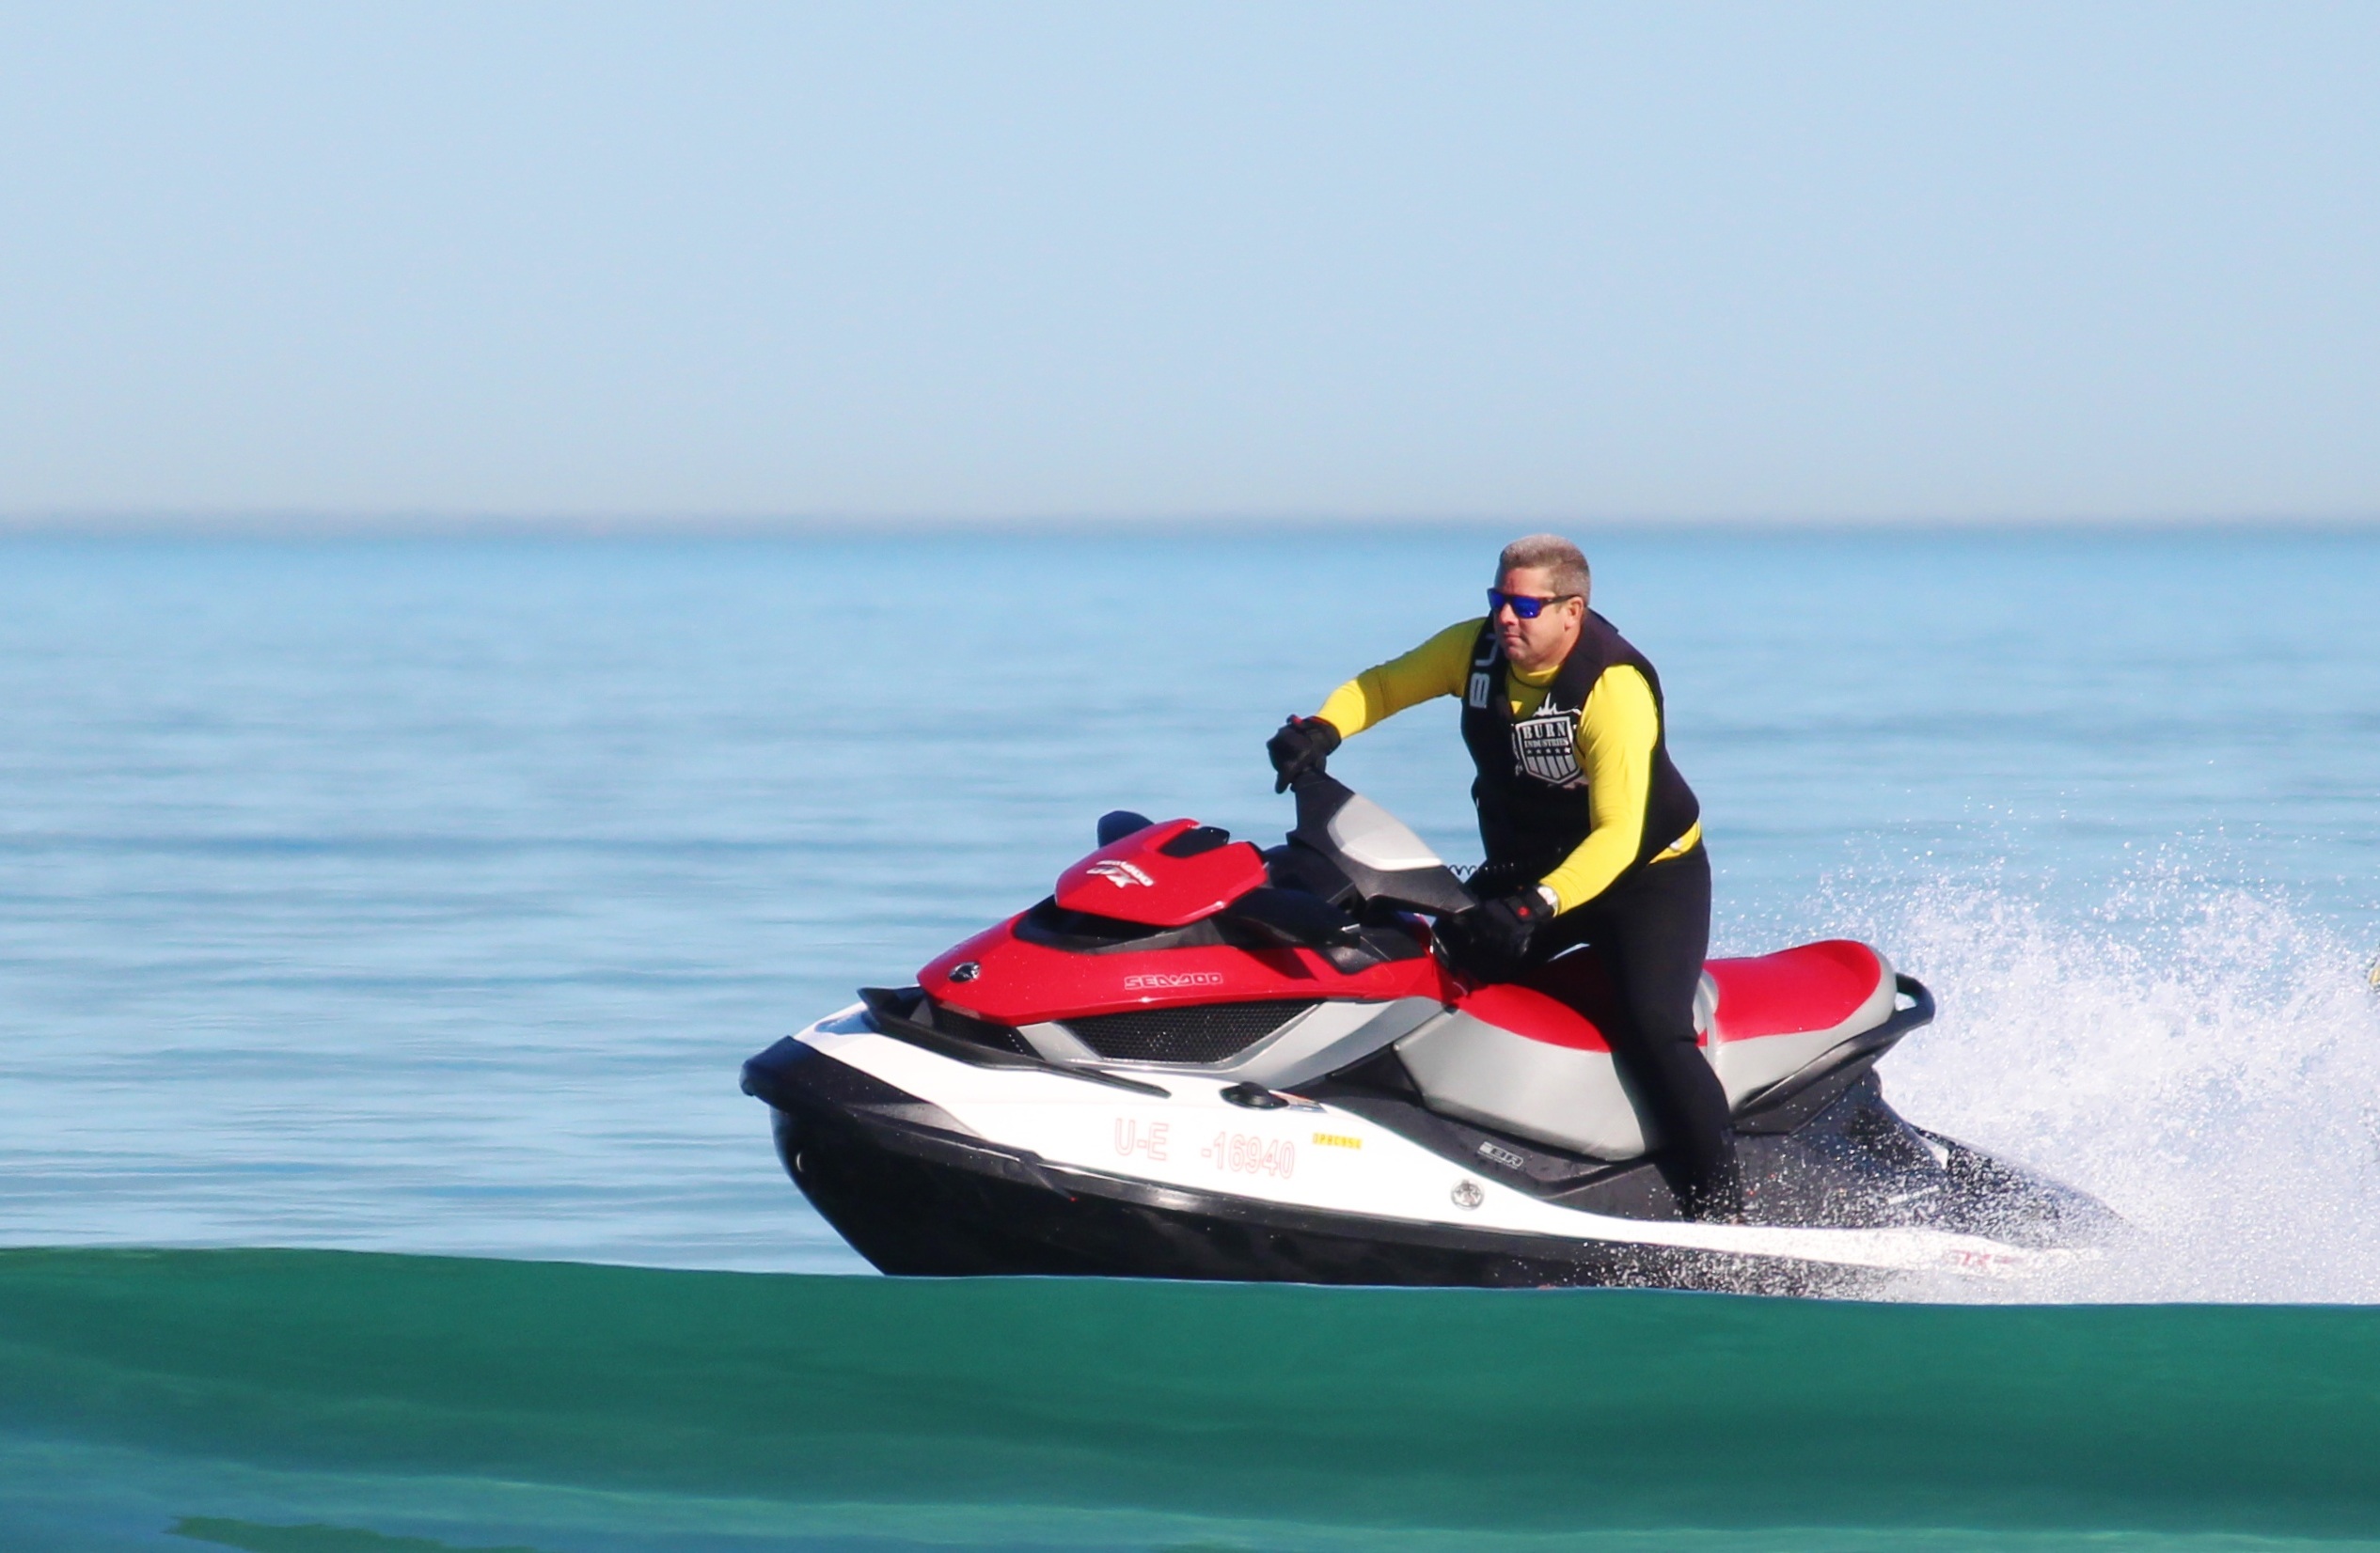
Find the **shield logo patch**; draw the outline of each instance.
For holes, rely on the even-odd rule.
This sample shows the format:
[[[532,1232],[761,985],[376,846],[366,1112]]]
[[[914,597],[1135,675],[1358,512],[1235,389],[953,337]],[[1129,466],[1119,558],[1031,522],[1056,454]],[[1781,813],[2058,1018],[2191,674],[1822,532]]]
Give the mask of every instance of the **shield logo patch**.
[[[1513,748],[1517,765],[1524,774],[1555,786],[1575,786],[1584,779],[1576,757],[1576,713],[1545,711],[1512,725]]]

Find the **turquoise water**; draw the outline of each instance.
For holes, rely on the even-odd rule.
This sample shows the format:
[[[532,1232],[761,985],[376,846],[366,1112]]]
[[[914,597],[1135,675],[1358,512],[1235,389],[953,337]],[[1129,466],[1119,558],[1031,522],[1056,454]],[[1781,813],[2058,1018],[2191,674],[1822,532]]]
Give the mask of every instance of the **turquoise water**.
[[[449,1546],[611,1547],[1571,1548],[2178,1548],[2380,1545],[2380,1311],[2356,1309],[1875,1306],[1708,1296],[1009,1281],[906,1282],[288,1252],[0,1254],[0,1523],[12,1547],[371,1549],[402,1536]]]
[[[1908,1115],[2096,1191],[2140,1229],[2124,1253],[2016,1309],[1042,1285],[943,1289],[780,1276],[864,1270],[783,1182],[735,1066],[778,1035],[1036,897],[1112,806],[1279,832],[1261,739],[1343,676],[1471,609],[1499,534],[1398,531],[544,541],[0,539],[0,1247],[303,1247],[388,1257],[23,1252],[0,1260],[0,1546],[236,1546],[316,1553],[445,1546],[2276,1546],[2275,1539],[2379,1534],[2367,1442],[2380,1362],[2362,1307],[2380,1295],[2380,534],[1587,534],[1601,605],[1663,667],[1679,759],[1709,810],[1724,951],[1855,932],[1935,986],[1944,1014],[1883,1070]],[[1420,712],[1352,744],[1333,766],[1460,858],[1474,854],[1451,715]],[[653,1271],[426,1260],[447,1255],[638,1264]]]

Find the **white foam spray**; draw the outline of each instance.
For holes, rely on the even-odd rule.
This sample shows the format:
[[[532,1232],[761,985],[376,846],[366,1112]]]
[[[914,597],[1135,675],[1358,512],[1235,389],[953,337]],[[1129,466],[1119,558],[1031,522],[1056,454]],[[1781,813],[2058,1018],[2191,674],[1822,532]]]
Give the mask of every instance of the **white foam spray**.
[[[2135,1233],[2075,1275],[1997,1293],[2058,1300],[2380,1302],[2380,997],[2366,978],[2370,952],[2278,898],[2199,885],[2168,866],[2120,886],[2100,911],[2080,921],[2060,918],[2003,883],[1946,885],[1919,894],[1884,918],[1834,912],[1842,930],[1873,942],[1936,991],[1939,1017],[1884,1059],[1886,1094],[1912,1120],[2090,1191],[2126,1218]]]

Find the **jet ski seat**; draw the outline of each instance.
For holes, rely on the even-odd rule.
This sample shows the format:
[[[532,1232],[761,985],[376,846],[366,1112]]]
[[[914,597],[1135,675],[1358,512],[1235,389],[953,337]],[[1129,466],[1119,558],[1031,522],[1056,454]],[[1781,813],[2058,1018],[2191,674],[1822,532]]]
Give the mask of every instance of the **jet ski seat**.
[[[1631,1081],[1616,1061],[1603,1027],[1621,1016],[1602,957],[1582,950],[1554,960],[1521,982],[1484,986],[1464,998],[1458,1010],[1399,1041],[1396,1051],[1431,1109],[1600,1159],[1635,1158],[1660,1142],[1635,1104]],[[1756,958],[1710,961],[1695,1012],[1700,1043],[1739,1116],[1785,1086],[1794,1086],[1878,1049],[1858,1038],[1884,1026],[1894,1014],[1897,979],[1882,953],[1856,941],[1830,939]]]
[[[1884,1024],[1895,1009],[1895,971],[1881,952],[1861,942],[1841,939],[1815,942],[1759,957],[1714,960],[1706,965],[1705,982],[1711,995],[1706,1046],[1734,1106],[1738,1108],[1852,1038]]]

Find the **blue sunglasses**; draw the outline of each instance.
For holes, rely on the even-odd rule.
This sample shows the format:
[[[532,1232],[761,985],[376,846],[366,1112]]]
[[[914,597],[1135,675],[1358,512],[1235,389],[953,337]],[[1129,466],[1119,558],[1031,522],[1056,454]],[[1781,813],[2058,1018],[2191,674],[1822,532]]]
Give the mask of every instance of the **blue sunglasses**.
[[[1524,620],[1537,620],[1547,605],[1578,595],[1558,595],[1542,598],[1533,596],[1506,594],[1491,587],[1487,592],[1490,620],[1509,604],[1518,619]]]

